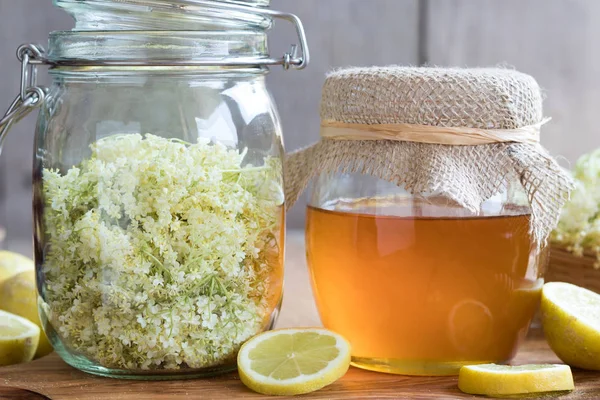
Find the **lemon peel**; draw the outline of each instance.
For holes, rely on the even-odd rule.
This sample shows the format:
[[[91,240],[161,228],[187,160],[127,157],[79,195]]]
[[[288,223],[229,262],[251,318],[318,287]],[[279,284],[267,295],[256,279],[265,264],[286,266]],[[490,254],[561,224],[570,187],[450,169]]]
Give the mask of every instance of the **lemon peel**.
[[[546,338],[551,348],[563,362],[575,367],[592,370],[600,370],[600,295],[591,291],[571,284],[558,282],[553,282],[545,284],[542,291],[541,313],[543,326]]]
[[[4,281],[0,286],[0,309],[25,318],[34,323],[40,328],[40,336],[38,345],[35,354],[35,358],[39,358],[51,353],[53,348],[43,330],[38,311],[38,296],[36,286],[34,270],[25,270]]]
[[[4,366],[28,362],[32,360],[35,354],[40,335],[40,331],[39,327],[30,321],[24,318],[5,311],[0,310],[0,366]]]
[[[462,367],[459,373],[458,385],[460,390],[469,394],[493,396],[506,396],[548,392],[569,391],[574,389],[574,383],[572,373],[569,366],[552,364],[538,365],[511,366],[492,364],[483,364]]]
[[[23,271],[30,270],[34,270],[34,263],[31,259],[20,254],[8,251],[0,251],[0,284],[6,280],[19,273]]]

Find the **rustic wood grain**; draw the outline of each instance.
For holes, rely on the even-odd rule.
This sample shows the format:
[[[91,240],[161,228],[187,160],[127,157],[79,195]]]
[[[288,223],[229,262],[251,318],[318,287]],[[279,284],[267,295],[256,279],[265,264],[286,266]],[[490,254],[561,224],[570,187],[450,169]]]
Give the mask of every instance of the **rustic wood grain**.
[[[600,137],[596,132],[596,110],[600,101],[600,52],[596,39],[600,34],[600,2],[588,0],[508,0],[504,1],[484,0],[385,0],[273,0],[273,8],[296,13],[304,20],[313,58],[311,65],[305,71],[284,71],[274,67],[269,78],[270,87],[279,108],[288,151],[305,146],[318,139],[320,91],[326,72],[333,68],[351,65],[415,65],[419,62],[418,51],[421,42],[424,61],[434,65],[477,66],[510,65],[536,76],[546,93],[545,113],[553,119],[543,131],[543,143],[553,154],[564,156],[563,163],[572,162],[583,153],[600,146]],[[46,44],[49,31],[71,28],[71,18],[53,6],[51,1],[29,0],[0,0],[0,109],[4,110],[16,94],[20,70],[13,51],[20,43],[31,41]],[[14,243],[31,239],[30,179],[33,135],[36,116],[30,116],[14,127],[6,142],[6,151],[0,158],[0,223],[9,228],[6,246],[30,254],[30,244],[16,248]],[[271,37],[272,54],[282,54],[295,39],[288,23],[277,23]],[[304,200],[289,213],[290,227],[301,228],[304,223]],[[419,39],[419,4],[428,4],[424,25]]]
[[[0,387],[5,386],[24,389],[47,396],[54,400],[90,399],[97,400],[169,400],[181,398],[204,398],[217,400],[244,399],[268,399],[272,397],[252,393],[239,380],[237,374],[231,374],[220,377],[185,381],[149,382],[127,381],[96,377],[78,371],[68,366],[54,354],[26,365],[17,366],[0,369]],[[457,377],[411,377],[370,372],[351,368],[344,378],[323,390],[300,397],[310,399],[466,399],[476,397],[463,394],[457,390]],[[555,363],[560,362],[550,350],[542,337],[538,334],[528,339],[514,362],[515,364],[536,363]],[[566,400],[600,399],[600,373],[575,370],[576,391],[559,397]]]
[[[584,287],[595,292],[600,293],[600,269],[594,268],[598,258],[593,253],[587,253],[580,257],[576,256],[564,248],[557,246],[552,246],[546,276],[546,282],[565,282]]]
[[[542,143],[555,155],[561,156],[563,164],[573,163],[580,155],[600,146],[597,118],[600,101],[600,50],[596,43],[600,33],[600,2],[585,0],[507,0],[503,1],[487,0],[428,0],[428,21],[427,59],[431,65],[484,67],[505,65],[533,75],[538,81],[545,93],[544,112],[553,119],[542,131]]]
[[[27,390],[15,388],[8,387],[4,387],[0,386],[0,400],[48,400],[48,397]]]
[[[245,388],[236,373],[214,378],[183,381],[151,382],[127,381],[96,377],[76,370],[67,365],[54,354],[28,364],[0,368],[0,388],[26,389],[31,392],[12,392],[23,396],[38,393],[54,400],[170,400],[182,398],[198,398],[219,400],[246,399],[268,399],[272,397],[258,395]],[[343,379],[318,392],[299,397],[309,399],[465,399],[476,397],[463,394],[458,390],[456,377],[410,377],[370,372],[352,368]],[[288,238],[288,251],[286,259],[286,297],[278,327],[305,326],[319,325],[319,318],[313,301],[305,261],[302,232],[292,232]],[[537,329],[522,348],[514,362],[515,364],[560,362],[548,347]],[[569,400],[600,399],[600,373],[575,370],[576,390],[559,398]],[[39,399],[35,397],[20,397],[27,400]]]

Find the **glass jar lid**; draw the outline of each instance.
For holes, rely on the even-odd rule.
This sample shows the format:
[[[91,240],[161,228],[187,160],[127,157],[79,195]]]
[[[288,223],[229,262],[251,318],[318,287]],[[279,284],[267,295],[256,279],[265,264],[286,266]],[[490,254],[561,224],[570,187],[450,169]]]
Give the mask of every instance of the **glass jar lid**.
[[[308,62],[308,51],[301,21],[295,15],[267,9],[271,0],[54,0],[55,5],[62,8],[75,18],[75,28],[70,31],[51,32],[49,42],[48,62],[55,65],[132,66],[147,65],[246,66],[280,65],[302,69]],[[300,40],[300,53],[298,56],[295,46],[281,58],[271,58],[268,47],[267,34],[277,17],[294,23]]]
[[[53,0],[56,6],[62,8],[76,19],[75,31],[103,31],[126,30],[130,31],[141,30],[184,31],[239,30],[265,30],[271,27],[272,18],[260,13],[260,8],[269,7],[270,0],[214,0],[210,1],[190,0]],[[235,5],[241,6],[236,9]]]

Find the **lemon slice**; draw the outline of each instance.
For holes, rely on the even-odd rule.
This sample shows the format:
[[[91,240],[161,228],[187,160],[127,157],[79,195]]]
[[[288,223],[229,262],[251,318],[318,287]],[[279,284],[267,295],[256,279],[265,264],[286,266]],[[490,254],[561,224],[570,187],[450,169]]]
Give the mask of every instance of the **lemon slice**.
[[[11,365],[31,361],[35,354],[40,336],[40,330],[38,326],[26,319],[10,313],[0,310],[0,366]]]
[[[0,284],[7,279],[8,279],[22,271],[30,270],[34,270],[34,264],[33,260],[19,254],[7,251],[0,251]]]
[[[0,284],[0,309],[23,317],[34,323],[42,330],[42,326],[38,312],[38,296],[35,279],[35,270],[27,270],[17,274]],[[53,349],[45,333],[41,330],[39,344],[36,353],[36,358],[42,357],[52,352]]]
[[[286,329],[267,332],[256,336],[243,345],[238,355],[238,367],[241,380],[249,388],[259,393],[269,395],[293,395],[309,393],[322,388],[334,382],[343,376],[349,368],[351,356],[349,343],[339,335],[324,329],[314,329]]]
[[[547,341],[552,349],[562,361],[572,366],[585,369],[600,370],[600,295],[589,290],[566,283],[554,282],[543,285],[542,296],[541,310],[542,322]]]
[[[548,392],[569,391],[574,389],[574,383],[570,367],[566,365],[536,365],[508,366],[492,364],[485,364],[462,367],[459,374],[458,386],[461,391],[470,394],[493,396],[505,396]]]

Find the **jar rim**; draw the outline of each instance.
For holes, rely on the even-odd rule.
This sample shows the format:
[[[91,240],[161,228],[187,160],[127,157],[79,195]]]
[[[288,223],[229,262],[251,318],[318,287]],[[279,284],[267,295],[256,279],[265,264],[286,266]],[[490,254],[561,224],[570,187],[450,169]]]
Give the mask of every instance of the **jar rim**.
[[[267,34],[273,23],[272,17],[260,12],[261,8],[270,4],[269,0],[54,0],[55,5],[63,9],[74,17],[76,24],[73,30],[50,33],[48,58],[52,63],[101,64],[121,59],[132,65],[143,64],[211,63],[233,65],[246,65],[243,60],[260,60],[269,58]],[[221,7],[223,3],[230,3],[226,8]],[[237,10],[236,5],[245,5]]]
[[[60,6],[71,3],[116,3],[126,3],[144,5],[148,6],[155,5],[158,3],[170,3],[174,5],[191,4],[197,3],[199,0],[54,0],[55,5]],[[271,0],[215,0],[222,2],[250,6],[265,7],[270,5]]]
[[[259,12],[270,4],[270,0],[114,0],[54,0],[54,4],[68,13],[75,19],[75,31],[155,30],[200,31],[223,30],[267,30],[272,27],[273,19]],[[237,10],[231,8],[225,9],[222,6],[244,6]]]
[[[201,0],[54,0],[54,5],[61,8],[66,8],[79,5],[94,6],[119,6],[123,7],[127,6],[138,7],[171,7],[177,9],[183,9],[187,7],[192,7],[196,4],[201,3]],[[269,7],[271,0],[212,0],[218,2],[227,3],[253,7]]]
[[[129,65],[211,65],[228,64],[232,66],[253,64],[253,62],[245,63],[245,59],[268,59],[269,54],[267,36],[265,32],[230,31],[224,32],[145,31],[133,31],[87,32],[62,31],[50,33],[48,58],[53,64],[66,65],[106,65],[118,60],[127,61]]]

